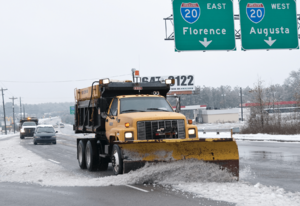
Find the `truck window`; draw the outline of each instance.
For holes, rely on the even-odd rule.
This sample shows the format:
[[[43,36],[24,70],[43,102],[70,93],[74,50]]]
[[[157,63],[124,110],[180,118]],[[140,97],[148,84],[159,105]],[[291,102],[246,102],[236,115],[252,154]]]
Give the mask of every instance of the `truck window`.
[[[173,112],[173,110],[165,99],[166,98],[158,97],[135,97],[131,98],[122,98],[120,101],[120,113],[137,112]]]
[[[111,104],[110,114],[114,116],[118,115],[117,114],[118,108],[118,99],[115,98],[113,101],[112,106]]]
[[[24,126],[36,126],[35,122],[25,122],[21,125]]]

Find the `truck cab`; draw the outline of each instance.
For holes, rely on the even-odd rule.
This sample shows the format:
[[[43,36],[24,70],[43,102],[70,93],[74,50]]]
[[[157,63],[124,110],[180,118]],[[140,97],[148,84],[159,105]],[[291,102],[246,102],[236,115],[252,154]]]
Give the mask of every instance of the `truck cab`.
[[[196,138],[198,133],[196,133],[197,127],[193,125],[187,124],[187,121],[184,115],[175,112],[167,100],[162,95],[123,95],[121,96],[116,96],[111,102],[105,124],[106,132],[106,137],[110,137],[112,136],[116,137],[118,141],[141,140],[175,139]],[[189,132],[188,133],[184,132],[186,128]]]
[[[21,119],[20,122],[20,139],[24,139],[26,137],[33,137],[34,135],[35,130],[37,125],[38,125],[38,119],[33,117],[26,117],[28,118]]]

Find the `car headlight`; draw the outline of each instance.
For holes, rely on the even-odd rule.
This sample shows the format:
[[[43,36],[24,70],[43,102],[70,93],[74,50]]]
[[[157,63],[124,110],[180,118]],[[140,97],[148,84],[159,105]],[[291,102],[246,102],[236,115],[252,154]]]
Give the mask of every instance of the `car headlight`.
[[[131,132],[125,132],[125,138],[132,138],[133,137],[133,133]]]
[[[189,135],[194,135],[195,133],[195,129],[189,129],[188,132]]]
[[[23,133],[26,131],[23,129],[21,129],[20,132]]]

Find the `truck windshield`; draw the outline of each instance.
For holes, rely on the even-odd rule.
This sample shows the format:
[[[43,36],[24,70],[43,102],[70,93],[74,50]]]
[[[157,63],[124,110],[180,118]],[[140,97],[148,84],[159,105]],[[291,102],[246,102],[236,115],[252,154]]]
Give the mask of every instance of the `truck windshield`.
[[[37,133],[55,133],[55,132],[54,128],[50,127],[41,127],[37,129]]]
[[[173,110],[168,103],[164,98],[154,97],[134,97],[132,98],[122,98],[120,101],[120,113],[137,112],[155,112],[159,111],[164,112],[173,112]]]
[[[35,122],[24,122],[22,126],[36,126]]]

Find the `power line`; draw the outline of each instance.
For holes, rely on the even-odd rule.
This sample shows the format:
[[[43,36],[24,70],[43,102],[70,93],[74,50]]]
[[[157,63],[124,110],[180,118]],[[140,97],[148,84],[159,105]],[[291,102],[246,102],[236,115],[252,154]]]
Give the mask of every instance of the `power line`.
[[[93,79],[85,79],[73,80],[69,80],[53,81],[22,81],[6,80],[0,80],[0,82],[18,83],[65,83],[72,82],[87,81],[95,80],[95,78]],[[130,74],[122,74],[124,75],[111,76],[107,78],[112,78],[116,77],[125,76],[132,75]]]
[[[0,81],[0,83],[2,86],[7,88],[7,87],[4,83]],[[8,90],[9,93],[13,96],[15,95],[13,94],[11,94],[13,93]]]

